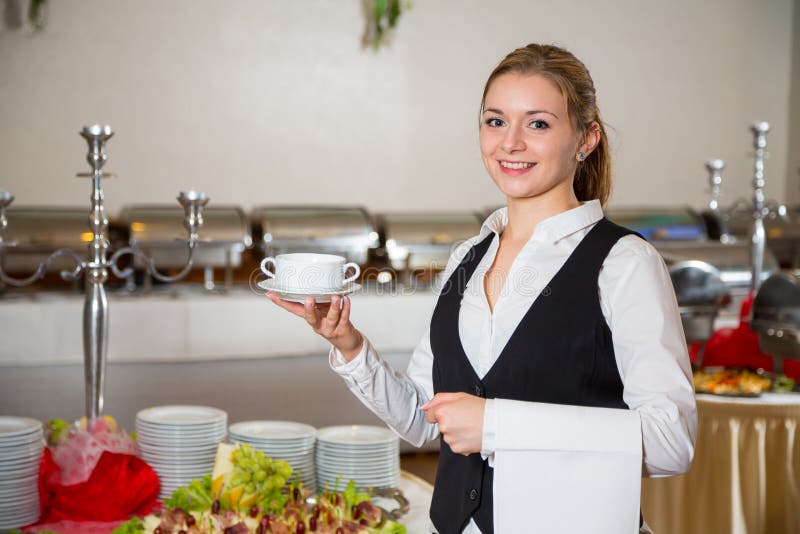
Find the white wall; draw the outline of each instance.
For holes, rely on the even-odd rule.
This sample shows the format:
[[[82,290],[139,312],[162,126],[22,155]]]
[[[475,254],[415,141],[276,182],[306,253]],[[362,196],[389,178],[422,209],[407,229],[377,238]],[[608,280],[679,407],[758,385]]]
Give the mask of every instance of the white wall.
[[[14,191],[18,204],[75,204],[88,207],[89,184],[72,176],[87,169],[84,142],[76,133],[83,124],[99,121],[111,124],[118,133],[109,144],[109,169],[120,177],[107,183],[106,200],[112,213],[127,202],[171,202],[178,189],[192,187],[206,190],[214,202],[239,203],[247,208],[267,202],[357,202],[376,210],[481,208],[504,201],[483,171],[477,148],[477,109],[485,77],[507,51],[531,41],[554,42],[568,47],[589,66],[598,88],[600,105],[614,132],[616,183],[612,204],[704,204],[707,196],[704,160],[722,156],[728,163],[725,199],[749,194],[752,175],[750,123],[759,118],[770,122],[767,196],[784,200],[787,177],[796,182],[796,174],[787,171],[793,14],[793,0],[612,0],[607,2],[523,0],[418,0],[402,18],[393,45],[376,53],[358,46],[363,23],[360,0],[255,0],[226,2],[207,0],[50,0],[49,27],[36,36],[26,29],[0,29],[0,187]]]
[[[786,179],[786,199],[789,204],[800,204],[800,0],[794,0],[794,12],[791,81],[791,93],[789,115],[790,121],[789,128]]]

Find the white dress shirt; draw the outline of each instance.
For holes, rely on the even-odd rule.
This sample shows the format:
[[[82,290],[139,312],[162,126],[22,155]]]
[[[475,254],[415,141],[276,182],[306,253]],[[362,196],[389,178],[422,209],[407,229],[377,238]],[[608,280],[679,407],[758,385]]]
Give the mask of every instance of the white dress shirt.
[[[599,274],[599,295],[602,311],[612,333],[617,367],[624,386],[623,401],[640,416],[643,454],[642,475],[655,477],[681,474],[687,471],[693,456],[697,419],[690,365],[677,304],[668,271],[659,253],[647,242],[631,234],[620,239],[610,251]],[[492,312],[484,290],[484,280],[498,250],[500,235],[508,223],[506,207],[493,212],[483,224],[479,235],[461,244],[452,254],[441,280],[446,281],[471,247],[493,232],[494,238],[465,289],[459,312],[459,334],[465,351],[478,376],[483,377],[493,365],[525,313],[588,232],[604,216],[599,201],[594,200],[539,222],[532,236],[514,260]],[[431,333],[427,330],[413,353],[406,374],[394,371],[380,356],[365,335],[363,347],[355,358],[347,363],[337,349],[331,348],[330,364],[357,397],[401,437],[416,446],[438,437],[438,426],[427,423],[421,406],[433,397]],[[552,428],[548,404],[524,403],[502,399],[487,399],[485,404],[482,455],[492,462],[495,450],[536,450],[537,443],[547,439],[547,431],[563,436],[572,426],[577,437],[589,421],[586,407],[564,406],[559,409],[559,429]],[[463,533],[480,533],[472,520]],[[510,430],[498,432],[498,416],[502,420],[501,428]]]

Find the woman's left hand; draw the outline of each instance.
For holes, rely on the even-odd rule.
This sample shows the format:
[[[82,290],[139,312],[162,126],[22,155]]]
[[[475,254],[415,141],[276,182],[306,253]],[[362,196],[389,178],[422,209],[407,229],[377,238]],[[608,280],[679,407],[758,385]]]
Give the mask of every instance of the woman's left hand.
[[[426,420],[430,423],[437,424],[445,442],[449,445],[452,451],[458,454],[467,455],[480,452],[482,447],[483,426],[485,399],[465,393],[438,393],[426,404],[422,408],[426,413]]]

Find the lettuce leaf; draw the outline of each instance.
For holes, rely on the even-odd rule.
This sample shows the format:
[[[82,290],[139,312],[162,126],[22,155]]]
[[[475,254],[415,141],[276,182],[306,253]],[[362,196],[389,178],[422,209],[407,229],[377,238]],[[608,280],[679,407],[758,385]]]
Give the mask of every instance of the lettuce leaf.
[[[406,534],[407,530],[405,526],[399,523],[390,520],[386,520],[381,526],[380,529],[376,531],[376,534]]]
[[[352,507],[364,501],[370,501],[371,497],[370,494],[363,492],[358,492],[356,488],[355,481],[350,480],[347,485],[347,486],[343,492],[343,496],[346,504],[345,510],[352,510]],[[337,484],[338,486],[338,479]]]
[[[144,524],[141,518],[137,517],[133,517],[113,530],[111,534],[139,534],[144,532]]]
[[[169,509],[181,508],[186,511],[196,511],[203,512],[211,509],[214,499],[211,493],[211,475],[209,474],[200,479],[194,479],[185,487],[180,487],[175,490],[170,498],[164,501],[165,506]]]

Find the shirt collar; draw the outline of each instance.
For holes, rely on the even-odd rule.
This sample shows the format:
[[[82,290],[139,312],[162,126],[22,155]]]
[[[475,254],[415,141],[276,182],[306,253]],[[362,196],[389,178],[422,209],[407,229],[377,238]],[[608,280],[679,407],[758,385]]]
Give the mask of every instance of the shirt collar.
[[[584,202],[577,207],[547,218],[538,224],[531,239],[540,242],[549,242],[554,243],[576,232],[596,223],[604,216],[600,202],[596,199]],[[487,217],[482,226],[480,233],[481,240],[491,232],[500,235],[508,223],[507,206],[495,211]]]

